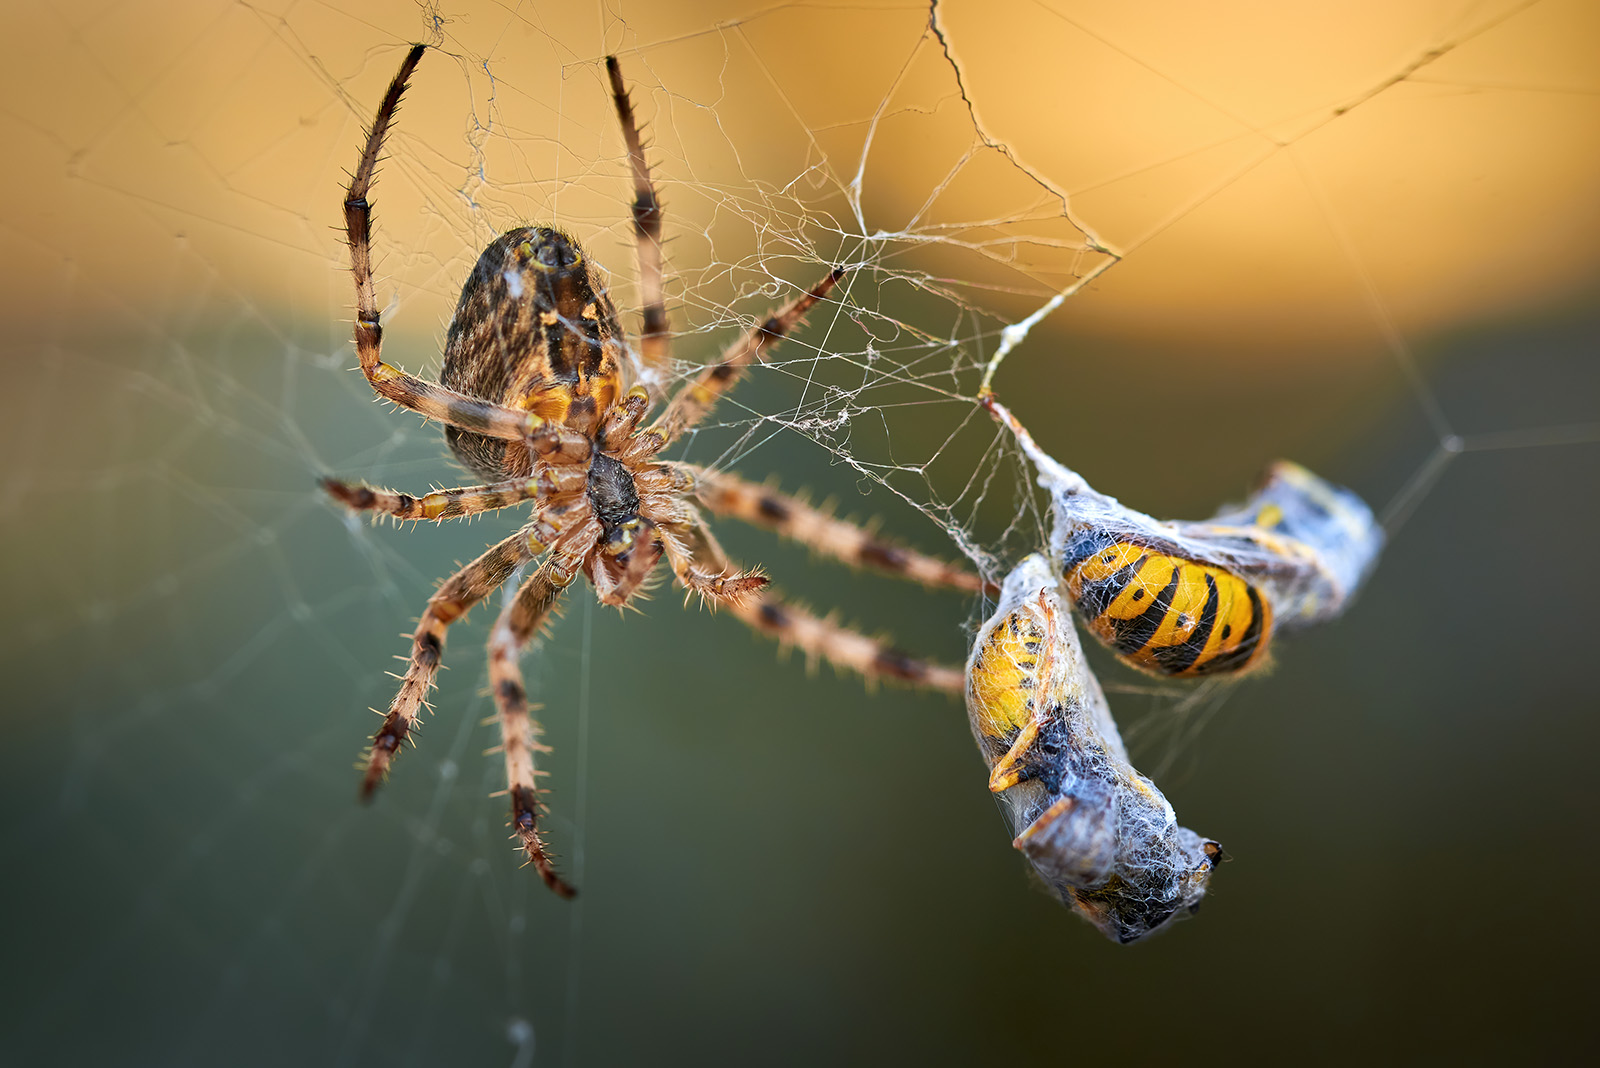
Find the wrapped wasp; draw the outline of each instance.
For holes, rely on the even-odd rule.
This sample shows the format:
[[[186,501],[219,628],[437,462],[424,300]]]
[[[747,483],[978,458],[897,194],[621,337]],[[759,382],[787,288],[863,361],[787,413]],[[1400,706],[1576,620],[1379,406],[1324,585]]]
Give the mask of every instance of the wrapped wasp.
[[[1043,452],[1016,418],[990,394],[983,403],[1008,428],[1037,469],[1040,485],[1052,493],[1053,527],[1049,548],[1067,593],[1090,631],[1132,667],[1158,675],[1194,677],[1247,671],[1264,664],[1276,629],[1300,627],[1339,616],[1376,561],[1384,536],[1369,507],[1359,497],[1288,461],[1278,461],[1250,499],[1205,521],[1160,522],[1094,490],[1082,477]]]
[[[1148,778],[1133,769],[1102,689],[1086,664],[1051,563],[1036,553],[1026,558],[1006,579],[996,612],[979,632],[967,668],[967,703],[974,734],[990,771],[989,787],[1005,804],[1016,835],[1014,844],[1062,901],[1120,944],[1135,941],[1198,909],[1215,865],[1223,858],[1220,845],[1178,825],[1171,806]]]
[[[1027,556],[1005,579],[996,611],[978,632],[966,670],[968,719],[990,772],[989,787],[1007,809],[1016,847],[1061,900],[1118,943],[1134,942],[1197,910],[1223,852],[1218,844],[1178,824],[1172,807],[1151,780],[1133,768],[1103,691],[1085,661],[1067,604],[1075,607],[1089,630],[1135,668],[1167,676],[1198,676],[1246,671],[1264,661],[1275,627],[1301,626],[1338,615],[1370,571],[1382,543],[1382,531],[1361,499],[1291,463],[1279,462],[1248,501],[1203,522],[1161,522],[1122,506],[1041,450],[1017,419],[989,394],[984,405],[1013,433],[1052,496],[1053,522],[1048,554]]]

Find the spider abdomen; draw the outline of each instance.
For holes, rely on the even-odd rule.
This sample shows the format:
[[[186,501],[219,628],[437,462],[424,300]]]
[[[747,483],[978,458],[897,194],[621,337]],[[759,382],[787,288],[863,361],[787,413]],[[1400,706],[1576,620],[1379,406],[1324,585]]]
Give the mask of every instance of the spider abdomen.
[[[463,289],[447,333],[440,383],[465,394],[534,413],[589,435],[621,391],[622,330],[599,271],[575,239],[550,227],[521,227],[508,231],[484,248]],[[445,432],[451,449],[463,464],[488,478],[524,477],[532,471],[526,446],[451,426]]]

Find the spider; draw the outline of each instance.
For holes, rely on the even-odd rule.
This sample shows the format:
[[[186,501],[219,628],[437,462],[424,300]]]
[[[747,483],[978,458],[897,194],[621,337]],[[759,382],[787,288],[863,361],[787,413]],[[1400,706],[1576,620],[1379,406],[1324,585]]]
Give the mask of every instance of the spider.
[[[664,297],[660,204],[651,180],[628,92],[614,56],[605,60],[610,87],[628,154],[634,193],[632,216],[644,305],[639,343],[629,343],[605,288],[605,275],[570,235],[552,227],[513,228],[485,247],[464,287],[447,333],[440,384],[427,382],[382,361],[380,324],[372,270],[370,185],[389,128],[425,45],[411,47],[379,106],[342,204],[358,303],[354,337],[360,368],[378,396],[442,424],[454,456],[487,484],[412,495],[327,478],[324,489],[349,508],[407,520],[441,521],[532,502],[531,517],[519,530],[443,581],[418,621],[401,685],[369,747],[360,793],[369,800],[415,728],[441,662],[447,629],[485,597],[533,564],[495,622],[488,642],[490,682],[502,743],[514,841],[551,890],[568,897],[575,891],[557,872],[540,836],[541,797],[534,757],[542,751],[518,666],[519,655],[549,621],[561,593],[582,573],[602,604],[625,607],[644,592],[663,557],[686,595],[726,609],[751,627],[842,668],[959,694],[963,672],[918,658],[777,599],[765,574],[735,568],[704,522],[700,507],[772,529],[837,559],[931,585],[977,592],[982,584],[972,572],[886,541],[795,499],[722,472],[657,458],[687,430],[701,421],[750,364],[762,361],[844,277],[837,269],[743,335],[673,394],[660,415],[645,423],[656,397],[646,385],[663,379],[671,343]]]

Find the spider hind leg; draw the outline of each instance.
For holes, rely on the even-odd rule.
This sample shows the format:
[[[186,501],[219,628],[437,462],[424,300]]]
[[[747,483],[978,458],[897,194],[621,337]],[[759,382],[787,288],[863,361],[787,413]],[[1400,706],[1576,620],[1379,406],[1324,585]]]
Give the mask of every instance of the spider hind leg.
[[[545,808],[537,781],[540,773],[535,765],[535,753],[550,751],[536,740],[542,730],[532,718],[517,658],[549,620],[557,601],[572,576],[560,571],[553,557],[526,580],[496,622],[489,641],[489,675],[501,737],[511,809],[511,831],[528,864],[534,867],[551,890],[563,898],[572,898],[577,891],[558,874],[539,833],[538,820]]]
[[[370,743],[361,789],[362,800],[370,800],[389,772],[395,756],[417,725],[442,660],[447,629],[474,605],[505,582],[519,565],[532,558],[527,531],[520,531],[497,544],[445,581],[431,598],[414,633],[406,672],[383,722]]]

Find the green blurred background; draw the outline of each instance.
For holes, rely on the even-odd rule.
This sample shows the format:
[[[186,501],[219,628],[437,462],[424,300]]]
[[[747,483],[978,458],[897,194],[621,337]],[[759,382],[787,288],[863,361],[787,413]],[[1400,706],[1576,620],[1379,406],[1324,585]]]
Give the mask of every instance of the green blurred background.
[[[1600,157],[1593,9],[1548,2],[1360,7],[1322,23],[1266,5],[943,7],[939,24],[963,71],[970,113],[920,7],[672,8],[192,4],[159,17],[121,9],[15,13],[22,53],[7,71],[4,247],[6,560],[4,901],[11,929],[0,1055],[7,1063],[279,1064],[980,1063],[1048,1056],[1227,1061],[1551,1059],[1583,1050],[1592,966],[1593,647],[1600,384],[1595,183]],[[376,194],[388,358],[411,369],[434,368],[441,326],[477,247],[513,221],[559,217],[616,272],[619,302],[632,308],[623,165],[595,64],[618,48],[656,135],[683,358],[702,357],[770,302],[766,272],[804,283],[843,251],[866,260],[850,299],[871,334],[909,381],[863,389],[849,427],[777,428],[760,415],[801,410],[805,372],[839,384],[858,366],[798,358],[749,381],[692,454],[826,497],[930,552],[956,554],[936,519],[969,528],[1008,565],[1039,532],[1031,519],[1009,530],[1021,475],[967,401],[999,327],[1102,262],[1053,201],[1126,256],[1012,353],[996,385],[1049,449],[1134,507],[1195,517],[1238,495],[1265,460],[1286,454],[1394,509],[1393,546],[1347,618],[1284,645],[1274,672],[1198,701],[1118,690],[1117,715],[1183,821],[1229,849],[1201,916],[1142,946],[1113,947],[1032,885],[991,800],[958,703],[820,672],[665,590],[627,619],[574,595],[558,628],[524,663],[550,742],[551,839],[583,895],[565,904],[516,866],[505,833],[478,614],[454,632],[434,716],[374,807],[357,806],[352,763],[393,687],[385,672],[434,582],[516,521],[400,531],[348,520],[313,490],[324,471],[410,489],[459,481],[436,430],[372,404],[351,355],[337,189],[404,43],[432,32],[444,49],[423,60]],[[985,606],[847,571],[725,522],[724,543],[808,601],[953,662]],[[961,218],[960,245],[847,239]],[[866,130],[881,138],[856,200],[842,195]],[[1146,685],[1101,659],[1103,680],[1126,691]],[[1027,170],[982,149],[974,119]]]

